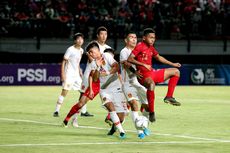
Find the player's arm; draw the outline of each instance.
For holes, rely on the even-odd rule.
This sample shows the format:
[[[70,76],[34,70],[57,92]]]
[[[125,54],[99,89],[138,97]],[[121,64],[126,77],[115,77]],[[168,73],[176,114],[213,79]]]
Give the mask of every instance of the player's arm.
[[[140,62],[135,59],[135,55],[131,53],[128,58],[127,61],[133,64],[143,66],[149,70],[151,70],[152,66],[151,68],[151,65],[148,65],[144,63]]]
[[[155,59],[164,64],[171,65],[169,66],[177,67],[177,68],[181,67],[181,64],[179,63],[174,63],[168,60],[162,56],[158,54],[155,56],[154,57]]]
[[[64,81],[65,81],[66,77],[65,76],[65,65],[67,64],[68,60],[64,58],[63,59],[61,65],[61,80]]]

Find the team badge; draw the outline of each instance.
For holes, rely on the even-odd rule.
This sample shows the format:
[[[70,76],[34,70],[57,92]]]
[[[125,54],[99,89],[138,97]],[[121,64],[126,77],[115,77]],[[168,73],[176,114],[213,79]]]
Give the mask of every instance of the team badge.
[[[84,84],[83,86],[82,84],[82,90],[86,89],[85,88]]]

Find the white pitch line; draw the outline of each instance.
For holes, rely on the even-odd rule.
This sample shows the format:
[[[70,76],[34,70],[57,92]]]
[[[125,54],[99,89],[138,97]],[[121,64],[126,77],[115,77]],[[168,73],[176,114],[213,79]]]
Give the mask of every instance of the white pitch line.
[[[142,145],[155,144],[194,144],[215,143],[217,142],[209,141],[192,141],[188,142],[180,141],[165,141],[167,142],[162,141],[150,142],[144,142],[138,141],[136,142],[88,142],[70,143],[56,143],[38,144],[0,144],[0,147],[26,147],[33,146],[31,147],[44,146],[68,146],[85,145],[123,145],[138,144]]]
[[[155,135],[165,136],[174,137],[190,139],[197,140],[212,141],[216,142],[229,143],[230,141],[230,140],[219,139],[209,138],[198,137],[182,135],[168,134],[158,133],[154,132]],[[23,122],[39,124],[46,125],[60,126],[60,124],[51,123],[35,121],[31,120],[16,119],[6,118],[0,118],[0,120],[9,121]],[[106,128],[97,127],[89,126],[79,126],[79,128],[95,129],[100,130],[109,130]],[[137,131],[131,130],[125,130],[128,132],[134,132],[134,133]]]

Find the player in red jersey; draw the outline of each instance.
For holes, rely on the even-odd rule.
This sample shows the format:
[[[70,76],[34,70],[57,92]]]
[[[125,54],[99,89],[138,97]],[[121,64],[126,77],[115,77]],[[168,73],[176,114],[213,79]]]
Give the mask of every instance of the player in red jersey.
[[[149,108],[149,120],[154,123],[155,119],[154,102],[155,96],[154,89],[156,84],[159,83],[163,82],[168,79],[169,79],[168,87],[168,91],[166,96],[164,99],[164,103],[169,103],[176,106],[180,106],[181,104],[177,101],[173,97],[174,90],[180,77],[180,71],[177,69],[182,66],[181,65],[180,63],[174,63],[168,60],[161,56],[153,46],[156,39],[155,31],[154,30],[150,28],[145,28],[144,31],[142,40],[134,49],[130,55],[128,59],[128,61],[136,65],[138,70],[142,76],[142,77],[138,79],[139,82],[147,88],[147,96]],[[168,68],[164,69],[156,70],[152,67],[152,58],[154,58],[158,61],[164,64],[166,64],[174,67],[176,68]]]

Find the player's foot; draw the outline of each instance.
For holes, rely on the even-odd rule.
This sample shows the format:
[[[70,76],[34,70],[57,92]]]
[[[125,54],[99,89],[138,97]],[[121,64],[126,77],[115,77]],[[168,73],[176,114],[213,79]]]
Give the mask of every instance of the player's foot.
[[[113,125],[110,130],[107,134],[108,135],[112,135],[116,132],[116,128],[114,124]]]
[[[143,130],[143,131],[146,136],[149,136],[150,134],[150,130],[146,128]]]
[[[139,133],[138,136],[140,139],[144,139],[145,138],[145,134],[143,133]]]
[[[180,102],[176,101],[176,99],[172,97],[165,97],[164,100],[165,103],[168,103],[175,106],[179,106],[182,104]]]
[[[126,138],[126,134],[122,132],[121,132],[119,137],[122,139],[125,139]]]
[[[106,115],[105,121],[108,125],[109,123],[109,126],[112,126],[113,124],[112,120],[110,118],[109,120],[107,116]]]
[[[67,128],[68,126],[68,121],[64,120],[62,124],[63,127]]]
[[[59,112],[55,111],[53,114],[53,117],[59,117]]]
[[[72,123],[73,127],[77,127],[75,128],[79,127],[77,118],[73,118]]]
[[[149,121],[151,122],[155,122],[156,121],[155,116],[155,112],[150,112],[149,115]]]
[[[86,113],[81,113],[81,116],[86,117],[91,117],[95,116],[91,114],[88,112],[84,112]]]

